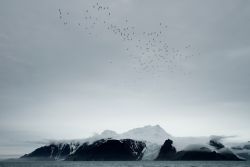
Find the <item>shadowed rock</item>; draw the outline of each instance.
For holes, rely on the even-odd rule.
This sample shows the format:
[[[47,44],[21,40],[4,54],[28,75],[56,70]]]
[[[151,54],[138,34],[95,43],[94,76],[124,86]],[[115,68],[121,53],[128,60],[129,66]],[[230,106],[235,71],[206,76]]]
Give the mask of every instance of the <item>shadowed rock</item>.
[[[175,157],[176,151],[175,147],[172,146],[173,142],[173,141],[169,139],[165,141],[160,150],[158,157],[157,156],[156,160],[171,160]]]
[[[141,159],[143,155],[143,151],[146,146],[144,142],[127,139],[119,140],[111,139],[105,140],[107,139],[103,139],[97,141],[92,144],[88,144],[86,143],[82,145],[72,154],[67,157],[66,160],[71,161],[130,161],[141,160]]]
[[[221,149],[216,152],[204,146],[200,145],[193,145],[188,148],[188,149],[178,152],[175,157],[174,160],[187,160],[198,161],[202,161],[207,160],[205,161],[215,160],[232,161],[236,161],[243,160],[233,153],[230,149],[224,148]]]
[[[210,139],[212,140],[209,141],[209,145],[212,146],[217,149],[221,149],[225,147],[224,145],[217,140]]]
[[[63,159],[67,157],[70,153],[70,145],[68,144],[52,144],[50,145],[41,147],[32,152],[21,157],[21,159],[34,160],[54,160]]]

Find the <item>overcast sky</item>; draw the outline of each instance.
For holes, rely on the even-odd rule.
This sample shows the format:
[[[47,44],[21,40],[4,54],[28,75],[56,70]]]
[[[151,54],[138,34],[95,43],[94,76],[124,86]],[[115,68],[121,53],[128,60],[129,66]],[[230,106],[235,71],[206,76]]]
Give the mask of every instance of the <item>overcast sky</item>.
[[[37,146],[36,142],[48,139],[70,139],[87,137],[108,128],[121,133],[129,129],[150,124],[159,124],[169,133],[176,136],[236,135],[243,140],[249,140],[250,116],[250,2],[246,0],[191,0],[187,1],[173,0],[104,0],[99,3],[110,7],[111,15],[107,17],[89,9],[98,1],[88,0],[76,0],[72,1],[60,0],[44,0],[40,1],[28,0],[0,0],[0,146],[0,155],[7,154],[22,154],[30,151]],[[135,46],[135,42],[124,42],[102,24],[97,24],[91,31],[91,35],[84,29],[86,10],[102,21],[106,20],[113,24],[122,25],[128,24],[135,27],[137,33],[156,31],[161,23],[168,26],[162,40],[167,42],[169,46],[178,49],[185,55],[195,55],[187,60],[174,62],[177,70],[172,72],[165,68],[145,71],[126,53],[126,48]],[[60,19],[58,8],[62,10],[64,18]],[[129,54],[139,54],[135,48]],[[188,45],[192,46],[188,49],[182,49]]]

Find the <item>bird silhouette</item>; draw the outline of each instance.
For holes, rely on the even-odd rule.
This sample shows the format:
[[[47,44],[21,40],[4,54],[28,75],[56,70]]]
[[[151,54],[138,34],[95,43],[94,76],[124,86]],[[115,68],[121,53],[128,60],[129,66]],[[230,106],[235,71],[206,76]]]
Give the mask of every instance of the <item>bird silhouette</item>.
[[[99,28],[112,34],[117,37],[122,41],[124,46],[124,50],[130,59],[136,62],[136,67],[134,68],[138,72],[144,72],[152,74],[156,74],[163,73],[168,71],[172,73],[176,72],[183,61],[188,61],[192,57],[194,57],[194,52],[189,55],[185,52],[190,52],[192,48],[190,43],[181,48],[171,47],[171,43],[167,40],[166,36],[168,31],[168,25],[163,22],[159,22],[154,30],[148,31],[141,31],[136,25],[132,25],[127,17],[123,20],[122,24],[118,24],[117,22],[113,21],[112,17],[115,16],[109,5],[103,5],[101,1],[98,1],[86,8],[83,16],[81,20],[75,23],[79,26],[82,26],[84,31],[90,36],[93,36],[95,33],[95,28],[99,26]],[[71,17],[69,11],[63,12],[59,7],[59,17],[62,21],[63,25],[67,26]],[[109,64],[114,63],[110,59]],[[65,12],[66,14],[67,17],[65,17]]]

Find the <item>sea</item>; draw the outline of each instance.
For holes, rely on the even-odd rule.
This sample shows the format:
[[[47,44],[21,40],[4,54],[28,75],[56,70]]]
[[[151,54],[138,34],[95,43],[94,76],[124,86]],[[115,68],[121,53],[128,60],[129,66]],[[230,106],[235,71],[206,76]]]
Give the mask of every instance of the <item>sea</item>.
[[[76,162],[62,161],[36,161],[32,162],[28,161],[28,162],[7,161],[3,161],[1,162],[0,163],[0,167],[250,167],[250,161],[80,161]]]

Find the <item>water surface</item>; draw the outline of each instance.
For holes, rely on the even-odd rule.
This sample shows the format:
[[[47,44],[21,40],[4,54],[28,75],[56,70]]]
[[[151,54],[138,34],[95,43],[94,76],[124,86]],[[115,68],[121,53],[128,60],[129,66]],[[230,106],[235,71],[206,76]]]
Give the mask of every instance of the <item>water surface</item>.
[[[250,161],[240,161],[242,162],[234,161],[111,161],[89,161],[73,162],[57,161],[53,161],[45,162],[47,161],[31,162],[13,162],[9,161],[7,162],[0,162],[0,167],[250,167]]]

